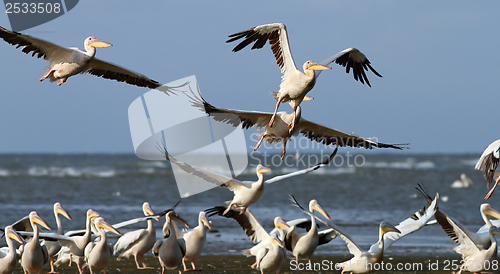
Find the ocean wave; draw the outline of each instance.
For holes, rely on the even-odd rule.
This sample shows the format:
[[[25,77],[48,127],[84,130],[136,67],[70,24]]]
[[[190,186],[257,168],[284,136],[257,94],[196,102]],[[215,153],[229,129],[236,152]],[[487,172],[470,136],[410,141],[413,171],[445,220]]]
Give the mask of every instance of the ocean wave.
[[[429,161],[416,162],[412,159],[407,159],[409,160],[398,162],[387,162],[383,161],[375,162],[367,162],[361,167],[372,168],[381,168],[402,169],[431,169],[436,168],[435,162]]]
[[[108,169],[89,167],[82,168],[66,167],[35,167],[37,166],[28,168],[27,175],[37,177],[43,176],[54,177],[112,177],[116,176],[116,171],[113,169]]]

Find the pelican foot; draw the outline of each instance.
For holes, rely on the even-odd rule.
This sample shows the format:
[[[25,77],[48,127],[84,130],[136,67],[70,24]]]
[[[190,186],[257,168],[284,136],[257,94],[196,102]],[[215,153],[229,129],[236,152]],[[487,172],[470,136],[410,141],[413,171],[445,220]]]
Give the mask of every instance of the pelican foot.
[[[62,78],[57,84],[57,86],[59,86],[63,84],[65,81],[66,83],[67,78]]]
[[[51,76],[55,71],[56,70],[49,70],[49,72],[48,72],[43,76],[39,79],[40,82]]]
[[[242,214],[246,211],[247,207],[243,207],[245,208],[241,209],[239,214],[241,215]]]
[[[226,214],[231,210],[232,206],[232,205],[231,203],[223,213],[222,216],[226,216],[224,215]]]

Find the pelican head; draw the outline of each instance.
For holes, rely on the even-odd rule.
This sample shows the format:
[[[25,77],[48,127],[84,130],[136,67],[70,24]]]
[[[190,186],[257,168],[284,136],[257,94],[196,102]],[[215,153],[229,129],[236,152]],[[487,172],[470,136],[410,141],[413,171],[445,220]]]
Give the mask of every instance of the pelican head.
[[[97,39],[93,37],[88,37],[85,41],[85,45],[87,45],[91,47],[98,48],[103,48],[112,46],[112,44]]]
[[[276,234],[273,234],[272,237],[272,243],[276,244],[277,245],[282,248],[285,248],[284,243],[280,240]]]
[[[95,218],[100,217],[100,214],[97,212],[91,209],[90,208],[87,212],[87,219],[90,221],[94,219]]]
[[[51,230],[51,229],[38,215],[35,211],[32,211],[29,215],[29,219],[31,224],[34,225],[34,224],[38,224],[45,228],[49,230]]]
[[[185,220],[184,220],[173,211],[169,211],[166,215],[167,222],[176,221],[180,223],[188,228],[190,228],[190,227]]]
[[[499,219],[500,219],[500,213],[491,207],[488,203],[485,203],[480,206],[480,210],[485,214],[496,218]]]
[[[212,229],[207,218],[206,217],[206,213],[202,211],[202,212],[199,213],[199,220],[206,226],[211,230]]]
[[[64,210],[59,202],[56,202],[54,205],[54,213],[56,214],[60,214],[69,220],[72,221],[72,219],[70,215]]]
[[[385,221],[380,223],[380,229],[382,232],[382,234],[389,233],[387,232],[392,232],[401,233],[400,230],[395,227],[387,222],[386,223]]]
[[[265,173],[270,172],[271,170],[270,168],[264,167],[265,166],[259,164],[256,169],[258,173],[262,174]]]
[[[274,220],[274,224],[276,228],[280,228],[286,230],[284,231],[288,231],[290,228],[290,227],[281,217],[276,217]]]
[[[304,70],[328,70],[332,69],[331,67],[320,64],[317,63],[309,60],[304,65]]]
[[[331,220],[330,216],[326,213],[315,199],[314,199],[310,201],[309,206],[309,210],[312,214],[314,211],[314,210],[318,211],[320,213],[326,218],[329,220]]]
[[[13,226],[9,226],[5,227],[5,233],[6,237],[10,238],[17,241],[18,242],[22,244],[24,244],[24,242],[23,240],[16,232],[12,227]]]
[[[116,234],[120,236],[122,236],[123,235],[119,232],[113,227],[106,222],[105,222],[104,218],[100,217],[98,217],[94,220],[96,228],[100,228],[105,229]]]

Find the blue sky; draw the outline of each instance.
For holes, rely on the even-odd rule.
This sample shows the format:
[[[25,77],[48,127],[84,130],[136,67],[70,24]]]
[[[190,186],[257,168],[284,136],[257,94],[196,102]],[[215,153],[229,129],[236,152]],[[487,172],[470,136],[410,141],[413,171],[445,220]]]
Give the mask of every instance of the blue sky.
[[[355,81],[338,65],[321,74],[314,89],[309,94],[316,99],[303,105],[303,117],[326,126],[365,137],[375,137],[386,143],[411,143],[409,153],[480,153],[487,145],[500,137],[498,123],[498,78],[500,74],[500,37],[498,33],[500,3],[491,1],[482,3],[445,1],[250,1],[81,1],[78,5],[66,15],[24,32],[66,47],[83,47],[83,40],[90,36],[112,43],[113,47],[97,50],[97,57],[143,74],[162,83],[166,83],[195,74],[202,93],[209,102],[219,107],[266,111],[274,110],[275,102],[268,92],[279,88],[281,74],[268,45],[260,50],[245,49],[237,53],[230,52],[236,44],[225,44],[228,35],[262,24],[278,22],[287,24],[292,53],[298,68],[307,60],[321,61],[345,48],[356,47],[366,55],[383,78],[368,73],[372,88]],[[0,101],[0,153],[35,153],[39,152],[62,153],[133,153],[127,115],[128,105],[149,90],[88,75],[73,76],[59,88],[54,83],[38,81],[48,63],[28,56],[1,40],[0,47],[0,81],[2,97]],[[0,8],[0,26],[11,29],[4,8]],[[286,104],[279,109],[291,111]]]

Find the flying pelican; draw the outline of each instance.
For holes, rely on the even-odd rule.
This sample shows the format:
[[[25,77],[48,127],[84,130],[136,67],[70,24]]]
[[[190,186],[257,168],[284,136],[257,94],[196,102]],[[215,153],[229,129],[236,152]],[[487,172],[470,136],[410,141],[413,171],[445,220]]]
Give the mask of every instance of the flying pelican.
[[[484,170],[484,176],[487,180],[487,187],[490,188],[491,183],[495,174],[495,171],[498,166],[500,158],[500,139],[490,144],[485,150],[476,164],[475,167],[476,170]],[[500,181],[500,177],[498,177],[493,187],[489,191],[484,199],[487,200],[493,193],[495,189]]]
[[[39,273],[45,263],[49,260],[48,254],[46,248],[41,246],[39,240],[39,229],[37,225],[38,224],[47,229],[52,230],[38,215],[34,210],[29,214],[29,218],[33,231],[33,237],[30,242],[24,245],[22,252],[21,265],[25,273]]]
[[[317,78],[322,70],[332,69],[328,65],[333,62],[346,67],[346,73],[349,73],[352,67],[354,79],[371,86],[364,71],[369,69],[377,76],[382,77],[370,64],[370,62],[363,53],[354,48],[349,48],[342,51],[327,59],[320,63],[316,63],[312,61],[306,61],[303,66],[304,72],[299,71],[296,66],[291,53],[286,26],[280,23],[276,23],[257,26],[248,30],[229,35],[230,39],[225,42],[229,43],[240,39],[244,39],[232,51],[236,52],[255,42],[252,49],[260,49],[269,41],[274,55],[283,75],[280,86],[280,90],[271,92],[277,101],[276,108],[269,122],[269,127],[273,126],[274,119],[281,102],[286,102],[291,101],[290,104],[294,110],[294,114],[307,93],[314,87]],[[294,129],[293,119],[289,129]]]
[[[289,198],[300,208],[307,214],[311,217],[311,227],[309,231],[305,234],[301,235],[295,233],[295,227],[291,227],[291,229],[287,231],[285,242],[286,246],[288,250],[292,250],[292,253],[297,263],[298,263],[300,257],[304,257],[308,259],[309,264],[311,264],[311,258],[313,254],[319,243],[319,238],[318,229],[316,223],[316,217],[313,215],[314,211],[317,211],[329,220],[331,220],[330,216],[323,209],[315,199],[311,200],[309,203],[309,212],[300,206],[293,196]]]
[[[52,241],[46,240],[44,239],[41,244],[41,245],[46,246],[50,258],[50,262],[51,270],[49,273],[56,273],[54,269],[54,262],[56,254],[58,253],[61,248],[60,242],[56,241]],[[60,214],[69,220],[72,221],[72,219],[70,215],[65,211],[59,202],[55,202],[57,203],[54,203],[53,210],[56,222],[57,228],[57,233],[61,235],[65,234],[64,233],[64,232],[59,214]]]
[[[98,217],[93,221],[100,234],[100,242],[89,242],[84,249],[85,259],[89,267],[91,274],[95,274],[94,269],[97,268],[104,268],[104,274],[108,273],[107,272],[107,268],[111,254],[111,249],[107,242],[107,238],[106,233],[104,229],[108,230],[116,234],[121,236],[122,234],[117,231],[117,230],[107,223],[105,221],[102,217]]]
[[[259,134],[261,138],[254,148],[255,152],[265,139],[269,144],[283,142],[283,150],[281,153],[281,159],[285,157],[287,141],[293,136],[297,136],[300,133],[309,139],[327,145],[333,144],[343,147],[347,146],[352,147],[370,149],[375,147],[380,148],[391,148],[400,150],[404,147],[396,144],[394,145],[375,142],[355,135],[346,133],[311,122],[305,119],[301,118],[301,109],[299,105],[293,114],[282,112],[277,113],[276,120],[273,128],[269,127],[268,123],[273,115],[272,113],[253,111],[247,111],[217,108],[206,101],[199,92],[196,94],[191,90],[191,95],[185,93],[191,100],[193,106],[213,117],[214,120],[227,123],[236,127],[241,124],[242,129],[248,129],[255,126],[257,130],[265,130]],[[291,130],[288,128],[291,123],[295,116],[296,126]]]
[[[489,220],[488,216],[491,216],[500,219],[500,213],[494,209],[487,203],[483,203],[480,207],[480,213],[485,225],[479,229],[476,233],[471,232],[466,229],[457,221],[452,219],[439,209],[437,209],[434,215],[436,220],[440,225],[449,237],[456,243],[460,243],[460,237],[455,230],[453,224],[451,224],[449,220],[452,220],[455,225],[461,227],[461,231],[467,234],[470,239],[479,247],[485,249],[489,248],[491,244],[491,239],[488,231],[491,226],[495,225],[500,225],[500,220],[496,220],[493,222],[499,222],[494,224]],[[427,192],[423,185],[418,184],[417,190],[424,198],[430,204],[432,200],[430,196]]]
[[[228,188],[235,194],[223,216],[233,207],[241,208],[240,215],[251,205],[260,199],[264,191],[264,184],[268,184],[295,176],[308,173],[324,166],[328,165],[335,155],[338,149],[338,146],[329,158],[314,166],[287,174],[274,177],[265,181],[263,178],[263,174],[272,170],[259,164],[256,168],[256,172],[258,179],[256,182],[249,182],[241,181],[213,172],[184,163],[179,161],[169,154],[167,152],[165,147],[162,149],[158,148],[165,155],[166,159],[175,164],[188,173],[192,174],[201,178],[208,182]]]
[[[147,220],[147,228],[128,232],[118,239],[118,240],[114,246],[113,254],[116,255],[120,253],[118,260],[120,260],[125,257],[125,258],[129,258],[130,256],[134,256],[135,262],[138,269],[151,269],[155,267],[147,267],[144,261],[144,254],[150,250],[151,250],[156,240],[156,231],[153,225],[152,219]],[[155,215],[148,202],[144,202],[142,208],[145,216]],[[142,265],[141,267],[139,264],[139,259]]]
[[[18,47],[22,47],[22,51],[27,54],[33,51],[32,55],[38,58],[42,57],[46,60],[50,61],[50,66],[49,71],[39,80],[42,81],[50,77],[50,82],[58,81],[58,86],[64,83],[70,77],[82,73],[89,73],[93,75],[122,82],[141,87],[146,87],[160,90],[168,95],[168,92],[172,93],[171,89],[177,87],[163,87],[157,82],[142,75],[104,61],[94,58],[97,48],[109,47],[113,45],[97,39],[93,37],[88,37],[84,42],[85,51],[75,48],[64,48],[44,40],[5,29],[6,28],[0,27],[0,37],[8,43]]]
[[[183,233],[182,237],[185,242],[186,252],[182,260],[184,271],[188,271],[186,266],[185,261],[191,261],[192,271],[197,271],[203,269],[196,269],[194,261],[198,258],[202,251],[206,241],[206,234],[209,229],[211,230],[211,227],[206,217],[206,213],[202,211],[199,213],[198,222],[198,226],[191,230],[186,233]]]
[[[4,229],[6,240],[7,246],[8,246],[7,250],[0,249],[0,274],[11,274],[15,270],[17,262],[20,258],[17,253],[17,251],[12,240],[15,240],[23,245],[24,243],[22,239],[15,231],[12,226],[8,226]]]
[[[166,214],[166,219],[169,224],[170,231],[170,235],[167,239],[163,240],[158,240],[153,247],[153,253],[159,260],[160,264],[162,268],[162,274],[164,274],[167,269],[178,268],[179,274],[182,273],[181,268],[182,264],[182,260],[185,254],[186,249],[183,241],[179,241],[177,238],[176,232],[172,225],[172,221],[176,221],[180,223],[189,228],[189,227],[185,221],[177,215],[174,211],[171,211]]]
[[[223,216],[227,218],[231,218],[238,222],[238,223],[245,232],[256,245],[249,249],[243,250],[243,254],[247,256],[256,256],[256,261],[250,268],[255,268],[263,262],[261,269],[265,268],[265,270],[279,270],[280,267],[285,257],[286,250],[278,250],[273,248],[271,253],[264,262],[263,260],[264,255],[262,252],[268,253],[270,250],[265,251],[273,244],[273,236],[277,233],[282,233],[282,229],[287,230],[290,228],[287,223],[285,223],[281,217],[276,217],[274,220],[274,225],[275,229],[268,234],[251,211],[247,210],[242,214],[235,210],[230,209],[226,215],[222,215],[228,207],[222,206],[218,206],[205,210],[210,216],[216,215]],[[280,241],[284,240],[284,235],[280,235],[281,237]]]
[[[451,188],[466,188],[475,183],[465,174],[463,172],[460,177],[461,177],[461,180],[457,180],[452,183]]]

